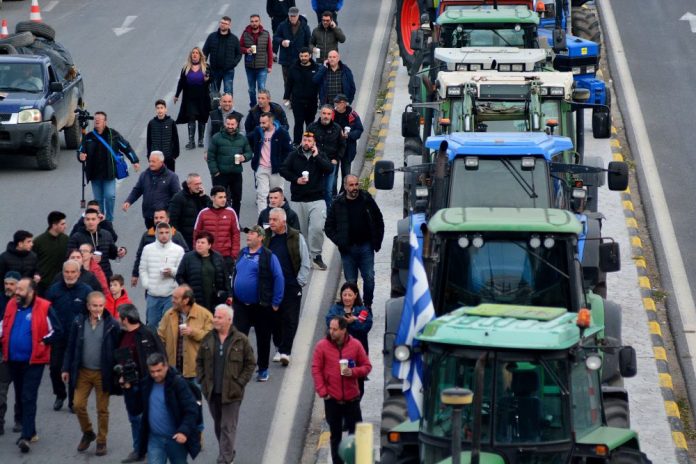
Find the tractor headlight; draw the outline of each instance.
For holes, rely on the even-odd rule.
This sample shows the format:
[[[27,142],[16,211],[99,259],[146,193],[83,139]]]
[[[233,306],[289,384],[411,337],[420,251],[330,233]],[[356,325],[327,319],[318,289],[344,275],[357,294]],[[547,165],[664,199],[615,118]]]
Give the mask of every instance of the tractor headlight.
[[[468,68],[470,72],[471,71],[479,71],[482,69],[482,65],[480,64],[470,64]]]
[[[602,364],[602,360],[600,356],[599,356],[595,354],[588,356],[585,361],[586,367],[590,370],[595,371],[601,368]]]
[[[404,362],[410,359],[411,355],[411,348],[407,345],[397,345],[394,350],[394,356],[396,360],[400,362]]]
[[[509,64],[501,64],[498,66],[498,70],[502,72],[507,72],[511,71],[511,65]]]
[[[18,123],[34,123],[41,122],[42,120],[41,112],[37,109],[26,109],[19,112],[18,119]]]
[[[561,97],[564,96],[565,92],[564,88],[562,87],[551,87],[550,90],[550,95],[553,96]]]
[[[582,73],[582,68],[580,67],[572,67],[572,74],[574,75],[578,75]]]
[[[586,73],[589,74],[593,74],[596,72],[596,68],[595,65],[590,65],[586,67]]]
[[[524,64],[512,64],[511,67],[511,71],[516,72],[520,72],[524,71]]]
[[[462,94],[462,87],[458,86],[450,86],[452,87],[447,87],[447,96],[461,96]]]

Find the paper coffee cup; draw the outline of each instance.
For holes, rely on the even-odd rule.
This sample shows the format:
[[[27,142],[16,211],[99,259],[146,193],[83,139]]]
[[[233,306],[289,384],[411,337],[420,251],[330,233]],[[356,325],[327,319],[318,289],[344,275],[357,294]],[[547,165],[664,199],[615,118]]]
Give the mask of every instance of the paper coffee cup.
[[[257,52],[257,50],[256,45],[251,45],[251,50],[252,54],[256,54]]]
[[[179,329],[182,330],[188,326],[184,323],[181,324],[179,324]]]
[[[236,154],[234,155],[235,159],[235,164],[241,164],[244,159],[244,156],[240,154]]]
[[[309,172],[307,171],[302,171],[302,173],[301,173],[303,178],[307,180],[308,180]]]
[[[98,251],[95,251],[92,253],[96,256],[102,256],[102,252],[97,250]]]
[[[321,50],[318,48],[314,48],[313,53],[313,55],[315,59],[319,59],[321,54]]]
[[[347,126],[344,128],[344,132],[347,136],[350,133],[351,129],[349,126]]]
[[[341,374],[342,374],[344,369],[347,368],[348,368],[349,363],[348,359],[340,359],[339,362]]]

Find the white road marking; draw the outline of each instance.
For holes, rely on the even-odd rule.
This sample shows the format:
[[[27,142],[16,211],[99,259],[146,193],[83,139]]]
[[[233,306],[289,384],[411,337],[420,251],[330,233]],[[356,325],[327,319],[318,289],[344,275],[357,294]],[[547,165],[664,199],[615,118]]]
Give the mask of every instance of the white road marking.
[[[218,11],[218,16],[220,16],[224,15],[224,14],[229,7],[231,5],[227,4],[223,4],[225,5],[221,5],[220,9]]]
[[[59,1],[57,0],[52,0],[45,6],[42,9],[43,12],[49,12],[55,8],[59,3]]]
[[[206,29],[206,35],[211,33],[217,30],[219,22],[216,20],[217,21],[213,21],[210,26]],[[201,41],[201,47],[202,45],[203,41],[202,43]]]
[[[116,35],[116,36],[120,36],[134,30],[134,28],[130,27],[129,27],[137,18],[137,16],[127,16],[124,20],[121,26],[117,28],[113,28],[113,30]]]
[[[636,143],[635,152],[639,157],[649,193],[651,205],[660,237],[659,244],[662,248],[674,291],[674,297],[682,324],[682,328],[689,352],[692,356],[692,367],[696,371],[693,355],[696,354],[696,313],[694,309],[694,302],[687,275],[663,188],[645,122],[618,29],[610,1],[600,0],[600,9],[605,20],[605,29],[611,44],[610,50],[617,69],[625,97],[624,101],[630,118]]]
[[[691,31],[692,33],[696,33],[696,15],[693,14],[689,12],[687,12],[679,19],[682,21],[688,21],[690,25]]]
[[[312,351],[315,344],[305,342],[313,339],[315,324],[300,324],[295,339],[306,343],[296,343],[293,351],[291,364],[284,375],[280,391],[283,397],[277,401],[262,460],[262,464],[274,464],[284,462],[290,445],[291,435],[295,427],[296,405],[299,399],[304,376],[310,368]],[[380,45],[386,41],[388,18],[392,0],[380,0],[379,17],[371,43],[376,44],[370,48],[355,107],[358,114],[366,114],[370,97],[370,90],[379,71],[377,67],[379,63]],[[301,317],[308,321],[316,321],[322,309],[311,303],[321,301],[327,284],[327,272],[312,272],[312,278],[306,291],[305,301],[309,303],[304,305]],[[326,262],[332,262],[336,250],[329,240],[325,240],[323,254]]]

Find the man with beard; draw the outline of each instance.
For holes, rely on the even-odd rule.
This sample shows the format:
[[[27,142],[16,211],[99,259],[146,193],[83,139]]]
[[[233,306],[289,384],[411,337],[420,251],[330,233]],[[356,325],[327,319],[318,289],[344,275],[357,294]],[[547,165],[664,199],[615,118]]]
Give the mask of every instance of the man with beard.
[[[169,223],[181,233],[184,238],[189,249],[193,249],[193,231],[196,219],[200,211],[210,205],[210,198],[205,192],[201,176],[196,173],[190,173],[187,177],[186,181],[182,184],[182,190],[175,194],[169,205]]]
[[[311,53],[309,48],[301,48],[299,54],[299,59],[289,67],[283,100],[291,103],[294,118],[293,141],[295,145],[299,145],[304,128],[310,125],[314,120],[317,110],[318,86],[313,83],[313,79],[318,69],[318,65],[311,57]]]
[[[219,107],[211,111],[209,117],[205,132],[205,145],[204,159],[207,160],[207,152],[212,136],[220,132],[224,127],[224,123],[228,115],[233,115],[237,120],[239,128],[243,117],[242,113],[234,110],[234,99],[232,95],[228,93],[224,93],[220,99],[219,103]]]
[[[313,133],[316,141],[316,145],[319,151],[327,157],[332,165],[332,169],[326,177],[326,181],[324,197],[327,209],[330,208],[332,200],[337,192],[337,180],[338,166],[345,154],[346,141],[343,135],[343,131],[341,127],[333,121],[334,115],[333,105],[325,105],[321,107],[320,118],[308,127],[308,131]]]
[[[345,176],[351,174],[351,165],[357,153],[357,142],[360,138],[364,130],[360,117],[356,111],[349,105],[347,96],[339,93],[334,99],[334,121],[343,129],[342,136],[346,142],[346,149],[340,164],[341,170],[341,179],[345,179]]]
[[[4,434],[5,415],[7,410],[7,395],[11,379],[7,361],[3,357],[0,349],[0,435]],[[15,295],[17,283],[21,277],[16,271],[9,271],[4,278],[4,291],[0,295],[0,322],[3,318],[7,304]],[[17,432],[21,431],[21,416],[19,413],[19,407],[15,403],[14,420],[14,426],[13,431]]]
[[[309,46],[311,32],[305,17],[300,15],[298,8],[293,6],[289,10],[283,22],[278,26],[277,31],[274,27],[273,46],[274,52],[278,54],[278,61],[282,68],[283,77],[286,93],[289,68],[296,61],[301,49]]]

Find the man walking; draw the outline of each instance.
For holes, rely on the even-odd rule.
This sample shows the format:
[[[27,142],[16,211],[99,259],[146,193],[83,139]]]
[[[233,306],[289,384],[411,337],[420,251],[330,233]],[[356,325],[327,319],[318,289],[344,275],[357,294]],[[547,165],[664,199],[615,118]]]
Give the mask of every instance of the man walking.
[[[187,177],[186,181],[182,183],[182,189],[173,196],[169,206],[168,214],[169,216],[169,223],[181,233],[189,249],[193,249],[193,231],[196,219],[201,210],[202,210],[210,205],[210,198],[205,192],[203,185],[201,176],[196,173],[190,173]]]
[[[274,102],[271,102],[271,93],[267,88],[258,92],[257,103],[254,107],[250,109],[245,121],[245,132],[249,137],[258,126],[259,128],[261,115],[265,113],[272,113],[275,119],[282,128],[289,131],[289,125],[285,111],[282,106]]]
[[[213,249],[222,255],[228,272],[231,276],[234,266],[234,262],[239,254],[240,244],[240,231],[238,217],[234,209],[227,207],[227,199],[224,187],[220,186],[214,186],[211,190],[212,206],[201,211],[199,214],[194,227],[194,240],[197,240],[200,232],[207,231],[214,237],[214,241],[210,243]]]
[[[116,197],[115,193],[116,181],[116,167],[115,157],[124,156],[132,163],[136,172],[140,169],[138,158],[128,141],[123,138],[116,130],[107,127],[107,116],[105,112],[97,111],[94,115],[94,130],[85,135],[79,150],[78,160],[83,163],[87,182],[91,183],[94,198],[99,201],[101,209],[105,214],[107,220],[112,221]]]
[[[160,353],[153,353],[147,359],[148,375],[140,381],[138,385],[123,384],[126,401],[130,404],[132,411],[142,414],[142,425],[140,431],[140,446],[139,451],[141,455],[147,454],[148,464],[186,464],[188,455],[195,459],[201,449],[200,434],[198,427],[198,406],[187,382],[173,369],[169,368],[165,356]]]
[[[219,303],[226,301],[231,294],[229,277],[226,265],[222,255],[212,249],[214,238],[210,232],[204,230],[198,233],[194,250],[185,254],[178,268],[176,277],[178,284],[188,284],[193,290],[196,302],[204,307],[212,314],[215,306]]]
[[[232,115],[228,115],[225,121],[225,130],[213,135],[208,150],[207,163],[211,176],[214,185],[226,188],[229,194],[232,207],[239,217],[241,205],[243,181],[242,183],[243,163],[251,160],[252,152],[247,137],[239,133],[237,119]]]
[[[330,429],[330,440],[332,460],[336,464],[342,464],[343,460],[338,456],[338,449],[342,436],[343,424],[347,426],[348,434],[354,434],[356,422],[361,418],[360,401],[360,392],[358,384],[358,379],[367,377],[372,368],[370,361],[361,343],[347,333],[347,322],[345,318],[336,315],[330,322],[328,335],[317,344],[314,350],[312,365],[312,374],[316,393],[324,400],[325,410],[325,417]],[[347,367],[338,362],[344,359],[349,361]]]
[[[9,386],[11,382],[8,360],[3,357],[1,346],[0,349],[0,435],[4,434],[5,417],[7,410],[7,398]],[[5,274],[3,282],[4,286],[3,291],[0,295],[0,322],[4,317],[5,310],[8,302],[15,297],[17,283],[21,278],[20,274],[15,271],[10,271]],[[15,402],[14,413],[14,423],[13,432],[18,432],[22,431],[20,405]]]
[[[234,110],[234,100],[231,94],[226,93],[221,96],[219,103],[219,107],[210,112],[208,123],[206,124],[205,139],[205,150],[204,159],[207,160],[207,153],[210,143],[211,138],[218,133],[224,128],[227,116],[232,115],[237,119],[237,128],[241,127],[241,122],[243,118],[242,113]]]
[[[317,16],[317,20],[320,24],[324,15],[328,13],[331,17],[333,21],[337,21],[337,14],[341,9],[343,5],[343,0],[311,0],[311,5]]]
[[[0,254],[0,275],[4,275],[10,271],[16,271],[23,277],[28,277],[33,279],[38,282],[40,279],[37,266],[38,260],[37,255],[32,251],[33,245],[33,234],[24,230],[18,230],[13,235],[13,240],[7,244],[6,251]]]
[[[298,8],[294,6],[288,9],[288,13],[277,29],[274,28],[273,43],[274,52],[278,53],[278,61],[282,68],[284,88],[287,94],[288,74],[291,65],[296,61],[301,49],[309,47],[311,33],[305,17],[300,15]]]
[[[255,330],[257,342],[257,357],[258,370],[257,381],[265,382],[270,378],[268,372],[274,313],[278,311],[283,297],[284,279],[278,258],[267,248],[263,247],[264,229],[258,226],[243,229],[247,236],[247,246],[241,251],[236,263],[235,274],[233,285],[235,317],[235,326],[247,336],[252,326]]]
[[[353,74],[349,67],[340,60],[340,56],[337,50],[328,51],[327,59],[314,76],[314,83],[318,85],[319,91],[319,103],[333,105],[335,97],[340,94],[344,95],[349,103],[353,101],[356,90]]]
[[[356,284],[359,270],[364,282],[363,301],[366,307],[372,307],[375,284],[374,277],[374,253],[380,250],[384,234],[384,225],[382,213],[372,196],[367,192],[360,190],[358,177],[354,175],[347,175],[344,180],[344,191],[336,197],[328,212],[325,227],[326,236],[338,247],[341,256],[345,280]]]
[[[330,162],[332,168],[326,179],[324,198],[328,209],[331,205],[332,200],[337,192],[337,178],[339,165],[345,154],[346,141],[343,135],[343,131],[341,127],[333,121],[334,113],[333,106],[329,105],[322,106],[319,119],[313,123],[308,127],[308,131],[313,133],[315,138],[317,147],[322,154],[326,155]]]
[[[271,19],[272,31],[275,34],[279,26],[288,16],[296,6],[295,0],[266,0],[266,9],[267,13]],[[277,52],[277,48],[275,46],[273,51]]]
[[[230,30],[231,22],[231,18],[227,16],[223,16],[220,20],[218,30],[209,34],[205,42],[202,50],[204,55],[209,58],[211,77],[216,90],[221,90],[221,83],[224,83],[224,93],[233,95],[233,85],[235,68],[241,60],[242,56],[239,39]]]
[[[346,37],[342,30],[336,23],[331,12],[326,11],[321,14],[321,18],[317,27],[312,31],[312,35],[310,39],[310,46],[315,52],[315,57],[319,63],[327,59],[329,52],[333,50],[338,51],[338,43],[345,43]],[[318,49],[319,56],[317,58],[316,51]]]
[[[284,196],[284,193],[282,188],[277,187],[270,190],[268,197],[268,206],[259,215],[257,223],[265,229],[269,228],[270,221],[269,219],[271,210],[275,208],[280,208],[284,210],[287,220],[287,225],[292,228],[298,231],[300,230],[300,223],[297,215],[286,200]]]
[[[158,151],[164,153],[164,164],[170,171],[175,172],[175,160],[179,157],[180,151],[178,134],[175,121],[167,114],[167,106],[164,100],[160,99],[155,102],[156,116],[148,123],[146,135],[146,145],[147,153]]]
[[[334,120],[343,130],[342,135],[346,142],[346,150],[340,164],[341,170],[341,179],[344,179],[347,175],[351,174],[351,165],[357,153],[357,142],[360,138],[364,130],[360,117],[357,112],[352,109],[348,102],[348,97],[343,94],[338,94],[334,99]]]
[[[302,289],[308,281],[310,265],[309,252],[304,239],[298,230],[287,226],[285,210],[281,208],[274,208],[270,213],[270,233],[266,233],[264,239],[264,246],[271,250],[278,259],[281,267],[284,279],[284,285],[283,298],[280,305],[279,316],[275,318],[273,329],[273,337],[277,350],[273,362],[281,362],[284,367],[289,364],[294,339],[299,322],[302,294]]]
[[[208,402],[211,415],[214,421],[215,433],[219,443],[219,452],[216,464],[226,464],[234,461],[235,453],[235,442],[239,412],[245,389],[253,374],[256,363],[253,350],[246,336],[233,326],[234,311],[228,305],[217,305],[213,320],[213,329],[203,340],[199,349],[197,360],[197,372],[203,395]]]
[[[93,199],[86,202],[86,209],[94,209],[97,211],[99,220],[98,224],[98,228],[107,230],[111,233],[114,241],[118,241],[118,236],[113,226],[112,221],[107,220],[101,211],[99,202]],[[69,235],[70,237],[77,232],[85,230],[84,218],[85,212],[83,212],[74,225]]]
[[[265,209],[267,204],[267,198],[271,188],[284,188],[284,180],[279,173],[281,167],[287,157],[293,149],[292,142],[288,133],[275,119],[271,112],[261,114],[260,121],[260,126],[250,134],[251,145],[253,149],[253,156],[250,164],[255,173],[255,179],[257,195],[256,199],[257,209],[259,213]]]
[[[32,440],[36,441],[36,419],[38,392],[45,365],[50,363],[51,345],[54,340],[61,337],[62,328],[49,302],[36,295],[36,284],[32,279],[24,277],[17,284],[15,299],[8,302],[0,329],[3,359],[7,360],[11,379],[15,392],[16,414],[21,417],[22,430],[17,445],[22,453],[29,453]]]
[[[299,52],[299,59],[292,64],[289,69],[283,100],[290,103],[292,108],[294,118],[293,141],[294,145],[300,145],[302,134],[305,128],[314,121],[317,110],[318,86],[314,84],[313,79],[318,69],[318,65],[311,57],[311,51],[307,48],[302,48]]]
[[[261,24],[261,17],[257,14],[250,15],[250,22],[243,32],[240,40],[241,50],[244,55],[244,63],[247,76],[250,107],[253,107],[256,103],[256,91],[265,89],[267,77],[271,72],[273,63],[272,36]]]
[[[160,151],[152,151],[148,160],[149,167],[140,176],[123,205],[123,211],[127,212],[132,204],[135,203],[142,195],[142,214],[147,228],[154,226],[153,217],[155,210],[162,209],[166,210],[172,198],[180,189],[179,180],[178,176],[164,165],[165,155]]]
[[[87,314],[87,308],[88,296],[94,291],[88,285],[79,281],[81,266],[78,261],[68,260],[62,264],[62,278],[48,288],[45,297],[52,305],[53,309],[63,328],[61,336],[56,338],[51,348],[51,352],[49,370],[53,391],[56,398],[52,407],[56,412],[62,408],[67,397],[69,409],[73,411],[73,388],[67,391],[62,376],[65,354],[68,347],[70,331],[71,326],[76,317]]]
[[[81,314],[71,322],[68,346],[62,368],[62,380],[70,385],[75,392],[74,409],[83,434],[76,451],[83,452],[88,449],[92,441],[96,440],[96,456],[103,456],[107,454],[107,440],[109,416],[109,396],[118,390],[113,378],[114,352],[119,343],[120,326],[105,309],[105,296],[100,292],[91,292],[87,300],[88,314]],[[98,429],[95,435],[87,410],[87,403],[92,390],[95,389]]]
[[[68,237],[65,233],[66,227],[66,215],[58,211],[53,211],[47,216],[48,228],[45,232],[34,238],[32,251],[37,255],[37,271],[41,278],[37,287],[39,294],[43,295],[54,279],[57,274],[61,272],[63,262],[67,252]]]
[[[147,300],[146,321],[149,326],[156,330],[164,312],[171,306],[171,296],[176,284],[175,275],[180,262],[184,254],[184,248],[171,242],[171,227],[165,223],[159,223],[156,227],[157,241],[144,247],[139,269],[142,286],[147,290],[146,302]]]
[[[314,265],[321,270],[328,269],[321,256],[324,237],[323,228],[326,216],[326,203],[324,199],[326,187],[326,176],[332,171],[333,166],[326,156],[317,149],[313,132],[307,132],[303,134],[302,145],[290,154],[281,168],[281,175],[291,183],[291,198],[295,210],[298,214],[302,235],[307,238],[310,252]]]
[[[107,280],[112,274],[110,260],[118,258],[122,258],[126,255],[127,251],[124,247],[117,247],[114,239],[110,232],[99,227],[99,211],[88,207],[84,214],[84,220],[85,228],[77,231],[71,235],[68,241],[68,250],[79,249],[81,245],[88,244],[92,247],[93,251],[101,253],[98,263],[103,271]]]

